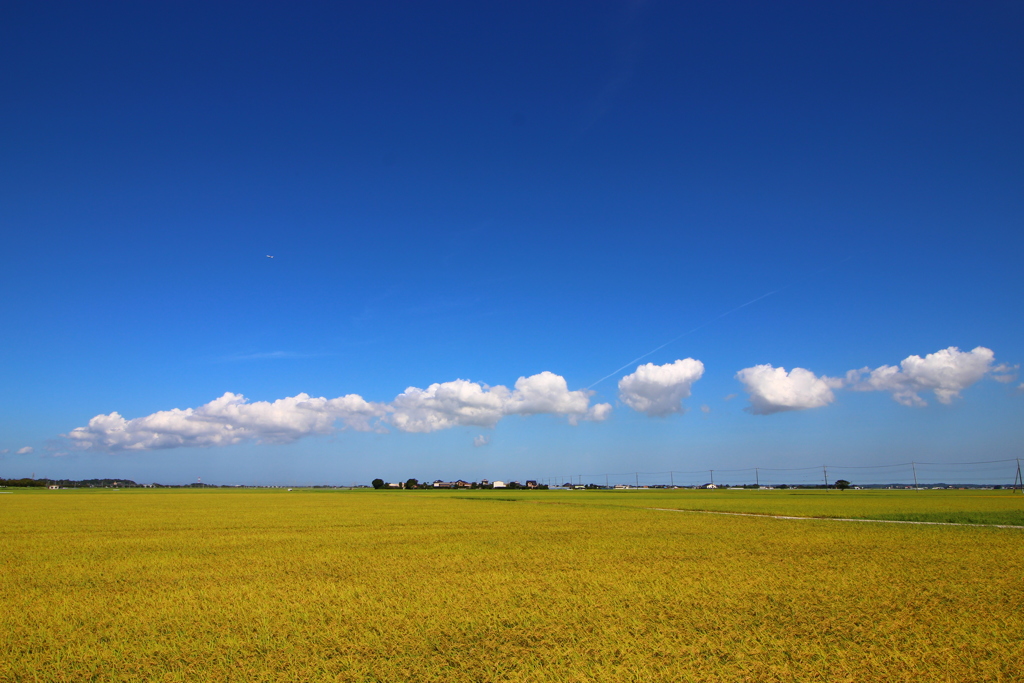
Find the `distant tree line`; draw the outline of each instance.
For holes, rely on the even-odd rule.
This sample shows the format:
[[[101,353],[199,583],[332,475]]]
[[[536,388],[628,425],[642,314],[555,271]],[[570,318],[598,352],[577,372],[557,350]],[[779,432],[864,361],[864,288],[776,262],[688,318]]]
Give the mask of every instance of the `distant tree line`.
[[[59,479],[34,479],[30,478],[10,479],[0,478],[0,487],[35,487],[40,488],[56,485],[62,488],[136,488],[144,486],[131,480],[106,478],[77,480]],[[372,480],[373,489],[434,489],[433,483],[410,478],[396,486],[392,486],[380,478]],[[165,485],[154,483],[148,487],[157,488],[237,488],[232,486],[197,483],[181,485]],[[516,481],[505,483],[504,490],[514,490],[531,488]],[[849,481],[841,479],[827,487],[845,490],[852,486]],[[467,488],[474,489],[491,489],[493,485],[471,482]],[[826,488],[824,484],[797,485],[791,488],[818,489]],[[591,489],[603,489],[608,487],[588,483],[584,488]],[[759,488],[756,484],[739,485],[731,488]],[[548,485],[539,484],[532,488],[539,490],[548,490]],[[792,487],[785,484],[773,486],[778,489],[787,489]],[[729,484],[722,484],[719,488],[730,488]],[[668,488],[666,485],[659,488]]]
[[[15,487],[44,487],[49,485],[49,482],[45,480],[39,480],[27,478],[15,479],[4,479],[0,478],[0,486]]]
[[[396,486],[380,478],[375,478],[371,483],[374,489],[401,489],[405,490],[418,489],[435,489],[433,483],[429,482],[419,482],[418,479],[412,478],[400,483]],[[505,483],[501,490],[509,490],[530,489],[530,487],[515,481]],[[491,489],[494,487],[489,483],[485,484],[478,482],[469,482],[468,486],[459,488],[480,489]],[[544,484],[539,484],[531,488],[534,490],[546,490],[550,487]],[[450,486],[442,490],[451,490]]]
[[[414,489],[435,489],[433,482],[419,482],[415,477],[395,485],[380,478],[375,478],[371,483],[374,489],[386,489],[390,490],[401,489],[407,490]],[[819,489],[832,488],[842,490],[850,489],[852,485],[848,480],[840,479],[833,484],[807,484],[790,486],[786,484],[772,485],[771,488],[780,489]],[[731,488],[754,489],[761,488],[765,485],[751,484],[738,485],[718,484],[718,488]],[[503,490],[529,489],[529,487],[513,480],[505,484]],[[489,489],[493,488],[491,484],[484,484],[473,482],[462,488],[478,489]],[[582,487],[589,490],[607,489],[613,487],[589,483]],[[548,490],[548,485],[539,484],[532,488],[536,490]],[[667,485],[654,485],[650,488],[671,488]],[[566,487],[572,487],[567,482]],[[683,488],[695,488],[693,487],[679,487]],[[446,485],[445,490],[449,489]]]
[[[112,487],[127,488],[140,487],[141,485],[131,480],[125,479],[87,479],[83,480],[53,479],[33,479],[29,478],[13,479],[6,479],[0,478],[0,486],[15,487],[46,487],[56,485],[65,488],[101,488]]]

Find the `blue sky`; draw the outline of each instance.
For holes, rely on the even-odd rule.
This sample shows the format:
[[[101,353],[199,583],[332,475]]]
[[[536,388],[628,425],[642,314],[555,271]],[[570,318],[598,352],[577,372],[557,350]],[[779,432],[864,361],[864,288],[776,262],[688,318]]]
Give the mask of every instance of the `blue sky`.
[[[1024,10],[1019,3],[379,3],[375,4],[7,3],[0,21],[0,225],[5,236],[0,292],[0,475],[242,483],[365,482],[372,478],[537,478],[589,473],[1017,458],[1024,433],[1024,396],[1015,366],[1023,361],[1020,251],[1024,213]],[[222,408],[200,408],[228,392],[246,397]],[[898,373],[848,376],[847,371],[884,366]],[[116,412],[125,422],[90,426],[90,420]],[[273,404],[303,394],[328,403]],[[675,338],[665,346],[595,385],[607,374]]]

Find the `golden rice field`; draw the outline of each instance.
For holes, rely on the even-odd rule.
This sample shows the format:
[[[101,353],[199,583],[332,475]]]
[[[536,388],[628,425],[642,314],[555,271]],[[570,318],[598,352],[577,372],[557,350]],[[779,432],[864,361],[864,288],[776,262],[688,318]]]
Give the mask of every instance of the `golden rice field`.
[[[737,512],[770,515],[788,515],[816,517],[1011,525],[1024,526],[1024,495],[1006,490],[847,490],[719,490],[700,491],[650,490],[620,498],[620,492],[608,492],[605,502],[618,505]]]
[[[1006,492],[820,492],[802,497],[781,492],[589,492],[155,491],[19,492],[0,494],[3,545],[0,562],[0,681],[1024,681],[1024,530],[972,526],[934,526],[791,520],[654,511],[647,507],[719,509],[840,516],[883,514],[1021,513],[1024,497]]]

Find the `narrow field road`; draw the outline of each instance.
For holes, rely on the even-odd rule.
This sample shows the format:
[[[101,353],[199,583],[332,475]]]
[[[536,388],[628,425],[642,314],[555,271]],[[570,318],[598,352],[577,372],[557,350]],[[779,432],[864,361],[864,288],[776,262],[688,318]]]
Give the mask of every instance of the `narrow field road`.
[[[703,514],[755,517],[788,520],[832,521],[851,522],[886,523],[899,524],[956,526],[1019,529],[1024,529],[1024,526],[1016,525],[959,523],[918,521],[867,519],[795,516],[774,515],[717,511],[662,508],[644,508],[649,510],[673,512],[683,512]]]

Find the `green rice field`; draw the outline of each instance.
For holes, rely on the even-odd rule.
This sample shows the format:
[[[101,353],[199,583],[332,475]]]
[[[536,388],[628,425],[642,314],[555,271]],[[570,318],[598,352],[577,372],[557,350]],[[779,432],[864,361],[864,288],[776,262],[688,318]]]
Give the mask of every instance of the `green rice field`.
[[[1024,677],[1024,531],[982,524],[1024,524],[1024,495],[1004,491],[573,491],[569,492],[265,490],[166,490],[16,491],[0,494],[4,538],[0,561],[0,681],[1021,681]],[[967,522],[967,526],[883,524],[670,512],[651,508],[825,517]]]

